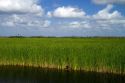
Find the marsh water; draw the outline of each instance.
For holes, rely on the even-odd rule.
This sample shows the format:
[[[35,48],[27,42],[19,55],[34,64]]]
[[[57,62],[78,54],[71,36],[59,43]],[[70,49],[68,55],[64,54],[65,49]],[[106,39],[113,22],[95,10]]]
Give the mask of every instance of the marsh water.
[[[33,68],[29,67],[23,67],[13,66],[15,67],[11,66],[1,66],[0,69],[0,83],[125,83],[125,77],[124,75],[120,75],[104,73],[87,72],[79,71],[65,71],[53,69],[50,70],[50,69]]]

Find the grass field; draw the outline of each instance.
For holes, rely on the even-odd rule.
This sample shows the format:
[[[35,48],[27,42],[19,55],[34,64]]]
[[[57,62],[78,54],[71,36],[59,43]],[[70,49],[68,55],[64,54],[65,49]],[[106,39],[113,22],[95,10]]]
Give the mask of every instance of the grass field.
[[[0,38],[0,65],[17,65],[26,66],[43,67],[54,68],[63,69],[67,66],[72,69],[75,70],[98,71],[96,72],[110,72],[125,73],[125,38]]]

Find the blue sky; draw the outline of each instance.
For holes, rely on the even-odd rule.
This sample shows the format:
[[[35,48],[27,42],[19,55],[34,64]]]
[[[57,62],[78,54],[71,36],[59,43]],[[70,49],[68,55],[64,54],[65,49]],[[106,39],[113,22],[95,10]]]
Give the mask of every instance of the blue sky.
[[[27,36],[125,36],[125,0],[0,0],[0,36],[12,36],[20,34],[20,35]]]
[[[84,10],[89,14],[91,15],[92,14],[96,13],[107,5],[108,4],[98,4],[98,5],[92,2],[92,0],[42,0],[40,1],[42,5],[47,11],[50,10],[50,11],[60,6],[71,6],[78,7]],[[125,6],[120,4],[115,4],[114,10],[115,9],[116,9],[123,13],[124,15],[125,13],[125,9],[124,11]]]

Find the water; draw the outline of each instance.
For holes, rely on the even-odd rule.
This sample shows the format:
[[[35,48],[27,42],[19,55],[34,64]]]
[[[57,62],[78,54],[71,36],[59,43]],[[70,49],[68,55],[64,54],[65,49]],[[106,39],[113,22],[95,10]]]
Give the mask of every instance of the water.
[[[49,69],[32,68],[25,67],[21,67],[15,66],[16,67],[10,66],[3,66],[1,67],[0,68],[0,83],[125,83],[125,75],[120,75],[110,74],[102,73],[88,72],[84,72],[76,71],[78,72],[68,71],[64,71],[52,69],[51,70]]]

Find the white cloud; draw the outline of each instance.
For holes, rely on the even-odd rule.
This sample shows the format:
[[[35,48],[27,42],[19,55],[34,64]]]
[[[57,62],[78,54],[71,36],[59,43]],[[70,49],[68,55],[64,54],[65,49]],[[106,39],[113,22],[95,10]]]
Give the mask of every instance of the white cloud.
[[[26,26],[30,27],[34,27],[38,28],[42,27],[43,28],[49,27],[51,23],[49,20],[42,20],[38,21],[40,20],[37,20],[33,21],[29,21],[25,24],[28,24]]]
[[[91,28],[92,27],[89,22],[85,21],[72,21],[74,22],[70,22],[68,25],[69,27],[74,28]]]
[[[84,11],[78,8],[67,6],[69,7],[66,7],[62,6],[64,7],[59,7],[52,12],[48,12],[48,16],[50,17],[55,16],[53,17],[67,18],[80,18],[85,16],[86,14]]]
[[[102,25],[100,24],[111,25],[118,25],[119,26],[120,25],[121,26],[125,24],[125,19],[112,19],[108,20],[96,20],[96,23]]]
[[[52,17],[52,12],[48,11],[50,12],[47,12],[47,16],[50,17]]]
[[[97,14],[93,15],[94,18],[99,19],[110,19],[121,18],[122,17],[121,13],[116,10],[116,11],[111,12],[112,8],[113,10],[113,5],[107,5],[107,7],[99,11]]]
[[[78,28],[82,26],[81,25],[78,21],[76,21],[69,23],[69,26],[74,28]]]
[[[1,25],[4,26],[9,26],[10,27],[11,26],[12,27],[16,25],[12,22],[8,21],[4,22],[2,22]]]
[[[84,33],[90,34],[93,33],[98,34],[98,31],[100,31],[100,34],[109,34],[111,29],[111,35],[113,31],[116,32],[116,36],[118,30],[120,34],[120,30],[124,32],[125,31],[124,26],[125,28],[125,17],[121,15],[122,14],[118,11],[117,10],[113,11],[113,5],[107,5],[107,7],[101,10],[95,14],[93,15],[88,15],[82,10],[78,8],[74,7],[69,7],[71,6],[65,7],[66,6],[56,8],[54,11],[48,11],[47,15],[53,18],[41,17],[40,18],[35,15],[41,15],[43,14],[43,10],[41,6],[37,4],[37,1],[35,0],[0,0],[0,13],[9,13],[7,14],[0,14],[0,28],[0,29],[2,33],[2,29],[1,28],[5,28],[12,27],[9,29],[15,30],[15,33],[17,29],[20,32],[21,29],[28,28],[28,30],[32,32],[32,30],[38,30],[40,33],[36,32],[38,34],[39,34],[43,31],[43,33],[50,34],[51,32],[56,35],[60,34],[69,35],[70,31],[71,31],[72,34],[70,35],[74,35],[75,33],[84,35]],[[103,32],[103,30],[106,31],[110,31],[107,33]],[[16,29],[12,29],[13,26]],[[59,18],[54,18],[55,17],[57,17]],[[28,31],[25,32],[28,33]],[[67,33],[67,34],[64,33],[68,32]],[[24,14],[19,14],[22,13]],[[89,32],[90,30],[91,32]],[[33,32],[32,34],[34,34]],[[10,13],[12,14],[9,14]],[[71,19],[72,18],[74,19]]]
[[[15,15],[7,16],[5,17],[7,18],[1,19],[4,21],[0,21],[1,22],[0,25],[4,26],[8,26],[13,27],[11,26],[15,27],[18,26],[22,27],[20,26],[29,27],[34,27],[39,28],[43,27],[41,28],[48,27],[49,27],[51,23],[52,22],[48,20],[36,19],[38,18],[34,16],[30,17],[29,15],[29,17],[26,15],[19,15],[13,14]]]
[[[9,16],[5,16],[2,20],[4,21],[1,21],[1,24],[4,26],[15,26],[20,23],[23,23],[24,21],[23,17],[21,16],[19,16],[15,14]],[[5,17],[6,17],[6,18],[5,19]]]
[[[38,15],[42,15],[43,14],[43,10],[41,6],[37,4],[38,2],[38,0],[0,0],[0,12],[9,13],[30,13]]]
[[[113,5],[109,5],[111,4],[107,5],[107,7],[99,11],[97,14],[90,16],[90,18],[92,21],[91,26],[93,27],[107,29],[112,29],[116,27],[123,27],[124,23],[125,25],[125,20],[124,16],[122,16],[120,12],[116,10],[113,11]]]
[[[51,25],[51,21],[47,20],[45,20],[43,26],[44,27],[49,27]]]
[[[93,0],[94,3],[99,4],[114,4],[112,3],[121,4],[125,4],[125,0]]]
[[[124,27],[125,21],[125,20],[124,16],[120,15],[122,14],[116,10],[114,11],[112,11],[113,7],[113,5],[107,5],[107,7],[103,9],[98,12],[96,12],[98,13],[90,16],[88,16],[86,15],[84,19],[70,22],[64,25],[65,27],[76,28],[92,28],[105,29],[109,29],[107,30],[115,28],[116,26],[119,27]]]

